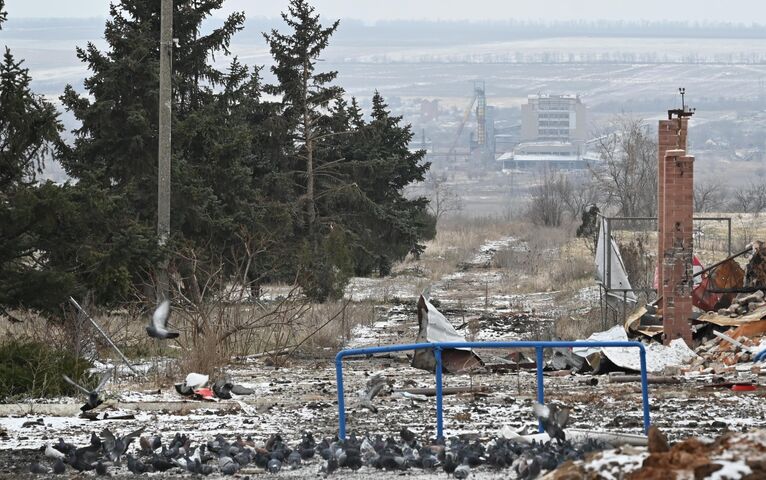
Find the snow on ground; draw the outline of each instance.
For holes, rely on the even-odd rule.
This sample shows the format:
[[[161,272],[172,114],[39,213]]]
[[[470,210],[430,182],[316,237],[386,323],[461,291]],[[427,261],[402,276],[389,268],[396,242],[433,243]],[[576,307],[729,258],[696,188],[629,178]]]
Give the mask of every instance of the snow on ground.
[[[268,366],[264,359],[243,359],[226,371],[236,383],[255,389],[255,393],[235,401],[207,402],[185,401],[167,384],[158,393],[151,383],[138,389],[130,381],[107,386],[107,397],[122,410],[105,409],[110,416],[133,412],[136,419],[89,421],[71,416],[38,415],[7,415],[0,418],[0,429],[8,432],[0,437],[0,461],[16,456],[19,449],[35,449],[58,437],[84,445],[91,433],[107,427],[123,434],[145,425],[148,433],[161,433],[165,439],[180,431],[199,441],[217,434],[250,436],[261,445],[272,433],[281,433],[289,443],[297,441],[302,431],[309,430],[320,436],[334,436],[338,427],[336,372],[331,353],[323,358],[294,358],[285,367]],[[432,296],[441,301],[439,308],[456,327],[467,334],[469,321],[478,320],[477,340],[540,338],[563,310],[580,308],[597,299],[598,289],[590,286],[562,299],[562,292],[510,294],[504,271],[473,267],[442,279],[431,287]],[[691,435],[715,437],[727,430],[742,431],[766,427],[762,393],[703,388],[706,379],[696,375],[679,385],[650,385],[651,420],[674,441]],[[434,387],[434,374],[411,368],[405,352],[376,358],[350,358],[343,361],[349,432],[395,434],[405,426],[421,437],[435,436],[435,399],[430,396],[426,402],[417,402],[385,392],[373,401],[379,411],[373,414],[357,405],[356,396],[373,373],[385,376],[394,390]],[[453,395],[444,397],[445,434],[492,436],[505,424],[516,430],[537,428],[531,406],[535,399],[535,373],[522,371],[518,373],[480,373],[467,376],[445,375],[444,386],[485,385],[491,390],[486,393]],[[640,384],[610,384],[605,376],[598,377],[598,385],[586,385],[573,376],[551,377],[545,379],[545,401],[557,401],[572,407],[570,427],[611,432],[642,433]],[[415,341],[417,330],[414,293],[403,295],[409,286],[394,291],[380,279],[355,279],[349,288],[353,298],[376,299],[387,290],[401,296],[403,303],[389,307],[372,325],[356,327],[347,348]],[[607,453],[602,461],[626,466],[640,460],[640,455]],[[385,478],[382,472],[361,471],[353,475],[343,472],[349,478]],[[164,402],[151,411],[130,410],[132,403]],[[318,464],[297,473],[285,473],[281,476],[316,476]],[[75,399],[58,399],[77,412]],[[415,286],[420,279],[414,275],[401,284]],[[491,478],[492,472],[479,470],[475,478]],[[487,355],[506,355],[507,351],[487,351]]]

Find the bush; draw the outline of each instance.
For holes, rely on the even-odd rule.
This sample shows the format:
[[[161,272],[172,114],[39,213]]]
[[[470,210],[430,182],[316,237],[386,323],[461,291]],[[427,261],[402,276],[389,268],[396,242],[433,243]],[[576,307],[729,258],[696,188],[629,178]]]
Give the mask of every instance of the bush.
[[[12,340],[0,345],[0,400],[4,401],[9,398],[19,396],[35,398],[40,397],[53,397],[61,395],[79,393],[73,387],[64,381],[62,375],[66,375],[76,380],[83,378],[85,371],[92,366],[86,360],[77,357],[67,351],[38,342],[24,342],[16,340]]]

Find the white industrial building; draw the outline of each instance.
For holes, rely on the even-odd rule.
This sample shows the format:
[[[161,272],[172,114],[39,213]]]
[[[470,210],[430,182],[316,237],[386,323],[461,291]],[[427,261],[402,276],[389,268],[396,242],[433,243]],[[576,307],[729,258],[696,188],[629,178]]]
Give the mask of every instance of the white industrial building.
[[[576,95],[529,95],[527,104],[522,105],[521,142],[511,152],[507,152],[498,158],[504,169],[519,168],[541,168],[550,167],[571,169],[586,168],[588,159],[585,150],[585,143],[587,139],[587,108]]]

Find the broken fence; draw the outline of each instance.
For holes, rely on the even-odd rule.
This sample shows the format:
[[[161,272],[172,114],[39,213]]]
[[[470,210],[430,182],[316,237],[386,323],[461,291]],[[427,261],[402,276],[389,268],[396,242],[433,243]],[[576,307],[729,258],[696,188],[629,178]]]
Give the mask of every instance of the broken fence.
[[[436,387],[436,410],[437,438],[443,438],[443,419],[442,350],[447,349],[487,349],[536,348],[537,394],[537,400],[540,404],[544,404],[543,357],[543,351],[547,348],[568,348],[575,347],[598,348],[619,348],[630,347],[639,348],[644,432],[647,434],[650,424],[648,389],[646,362],[646,350],[642,343],[635,341],[613,341],[609,342],[589,341],[510,341],[508,342],[456,342],[422,343],[361,348],[340,351],[335,358],[338,401],[339,423],[339,438],[344,441],[346,437],[346,419],[343,378],[343,359],[352,356],[365,356],[383,353],[432,349],[436,360],[435,379]],[[539,423],[539,431],[543,432],[543,427]]]

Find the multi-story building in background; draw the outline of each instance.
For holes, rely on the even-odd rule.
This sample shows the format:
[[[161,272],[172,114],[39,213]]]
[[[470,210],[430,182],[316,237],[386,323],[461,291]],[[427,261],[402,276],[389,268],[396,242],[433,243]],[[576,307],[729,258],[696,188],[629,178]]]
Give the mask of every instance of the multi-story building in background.
[[[585,143],[587,139],[587,109],[578,95],[529,95],[527,104],[522,105],[522,118],[520,139],[521,143],[516,146],[512,152],[506,152],[498,160],[503,162],[503,168],[555,167],[560,168],[582,168],[586,167],[585,150]]]

